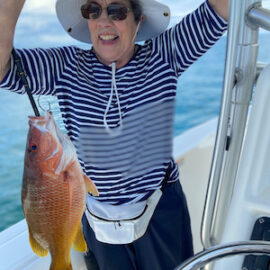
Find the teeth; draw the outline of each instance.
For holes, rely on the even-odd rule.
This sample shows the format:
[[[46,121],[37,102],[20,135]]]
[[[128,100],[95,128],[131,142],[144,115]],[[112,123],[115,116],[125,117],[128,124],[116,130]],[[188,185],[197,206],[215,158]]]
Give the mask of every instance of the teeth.
[[[112,40],[116,38],[117,38],[117,36],[111,35],[102,35],[99,37],[103,40]]]

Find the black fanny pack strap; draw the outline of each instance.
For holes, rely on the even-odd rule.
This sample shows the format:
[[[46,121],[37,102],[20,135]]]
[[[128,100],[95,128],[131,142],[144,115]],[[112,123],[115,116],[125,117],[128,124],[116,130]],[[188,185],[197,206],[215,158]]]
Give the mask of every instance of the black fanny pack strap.
[[[171,162],[170,162],[168,167],[167,167],[165,175],[163,180],[162,183],[161,191],[163,191],[168,182],[169,178],[170,178],[171,170]]]
[[[14,58],[15,63],[16,67],[17,65],[18,75],[22,81],[28,96],[33,109],[36,117],[40,116],[40,114],[37,107],[34,99],[31,92],[29,85],[27,81],[25,71],[24,73],[23,67],[21,61],[21,60],[16,52],[14,48],[13,47],[12,54]]]

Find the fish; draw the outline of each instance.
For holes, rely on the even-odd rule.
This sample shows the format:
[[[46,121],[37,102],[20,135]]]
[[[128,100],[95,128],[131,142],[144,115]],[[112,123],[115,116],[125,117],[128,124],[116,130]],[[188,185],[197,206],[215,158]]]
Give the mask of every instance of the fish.
[[[86,195],[89,191],[93,196],[98,196],[98,190],[94,184],[83,172],[78,160],[75,148],[67,135],[62,133],[57,125],[51,112],[46,112],[42,117],[29,116],[29,128],[27,138],[24,162],[23,180],[21,194],[21,199],[23,211],[28,227],[30,244],[32,249],[37,255],[42,257],[47,256],[49,252],[51,256],[51,261],[50,270],[72,270],[70,251],[72,246],[77,251],[84,252],[88,249],[82,231],[81,219],[86,206]]]

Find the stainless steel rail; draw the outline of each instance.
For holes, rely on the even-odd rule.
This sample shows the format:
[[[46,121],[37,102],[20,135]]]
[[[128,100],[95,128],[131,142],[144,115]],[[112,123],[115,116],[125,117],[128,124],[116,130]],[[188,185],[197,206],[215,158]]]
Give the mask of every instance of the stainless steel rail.
[[[262,3],[255,0],[247,0],[243,1],[235,0],[230,0],[230,16],[228,36],[226,62],[224,78],[223,94],[219,122],[209,181],[202,222],[201,231],[201,236],[203,247],[208,248],[221,242],[220,236],[224,228],[224,223],[231,199],[236,176],[242,145],[250,101],[255,80],[257,68],[256,69],[258,47],[257,43],[258,39],[258,27],[255,27],[247,18],[248,12],[254,8],[258,9]]]
[[[249,241],[245,242],[228,243],[230,244],[216,246],[204,251],[199,253],[193,257],[189,259],[176,268],[174,270],[194,270],[204,266],[210,262],[219,259],[235,255],[244,255],[242,254],[248,255],[252,254],[253,255],[270,255],[270,242],[262,241]]]
[[[254,7],[252,8],[251,8],[247,16],[250,23],[258,27],[261,27],[265,29],[270,31],[270,11],[264,8],[260,7]]]

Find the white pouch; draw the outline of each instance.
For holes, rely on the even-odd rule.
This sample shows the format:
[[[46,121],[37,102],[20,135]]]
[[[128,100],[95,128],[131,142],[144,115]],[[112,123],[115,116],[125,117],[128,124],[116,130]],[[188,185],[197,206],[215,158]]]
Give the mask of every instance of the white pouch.
[[[145,208],[141,214],[135,218],[122,220],[108,220],[97,216],[90,212],[88,208],[86,209],[85,213],[89,223],[95,234],[97,240],[101,242],[112,244],[126,244],[131,243],[141,237],[145,233],[148,226],[149,222],[160,199],[162,194],[162,190],[158,189],[147,199]]]

